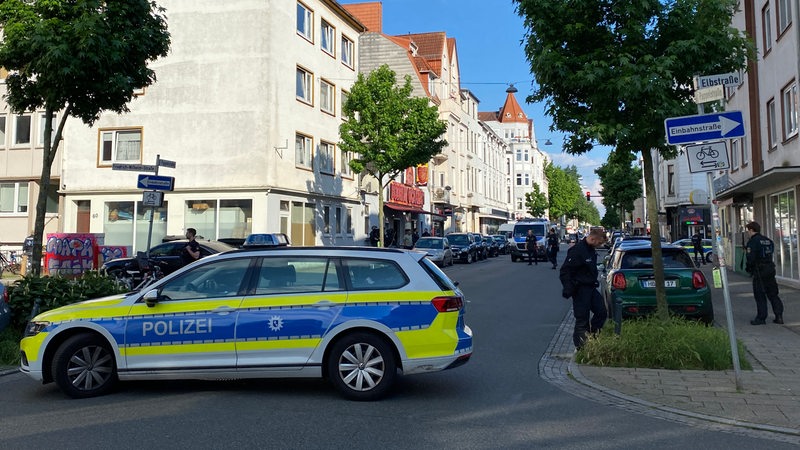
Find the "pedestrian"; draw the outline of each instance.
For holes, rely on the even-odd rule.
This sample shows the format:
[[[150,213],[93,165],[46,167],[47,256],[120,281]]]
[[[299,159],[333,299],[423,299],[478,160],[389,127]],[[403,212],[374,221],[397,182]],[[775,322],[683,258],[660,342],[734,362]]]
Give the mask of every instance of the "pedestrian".
[[[424,230],[422,234],[422,237],[430,237],[431,235],[428,229],[427,228],[425,229]]]
[[[384,241],[384,247],[392,247],[394,244],[395,238],[394,234],[394,230],[392,228],[388,228],[385,232]]]
[[[416,230],[416,229],[412,232],[412,247],[414,246],[419,239],[420,236]]]
[[[536,257],[536,247],[537,241],[536,237],[533,233],[533,231],[529,229],[527,233],[526,240],[526,249],[529,261],[528,265],[531,265],[533,261],[538,267],[538,260]]]
[[[412,249],[413,247],[413,238],[412,233],[410,229],[406,229],[403,237],[402,238],[402,244],[403,248],[408,249]]]
[[[755,318],[750,321],[751,325],[765,325],[768,314],[767,299],[769,299],[775,319],[772,321],[777,324],[784,324],[783,315],[783,304],[779,296],[778,288],[775,277],[776,272],[773,260],[774,244],[772,240],[760,234],[761,226],[756,222],[751,222],[746,225],[746,229],[750,237],[746,247],[746,271],[751,274],[754,298],[756,303],[757,314]]]
[[[373,247],[378,247],[378,244],[380,240],[380,232],[377,226],[373,225],[369,236],[370,241],[370,245]]]
[[[200,257],[200,248],[199,244],[195,241],[196,231],[194,228],[187,228],[185,236],[188,240],[187,245],[182,249],[181,254],[181,261],[183,266],[187,265],[199,259]]]
[[[603,298],[597,288],[599,287],[596,248],[600,247],[606,240],[605,235],[600,229],[590,231],[589,235],[570,248],[560,270],[560,280],[562,284],[562,298],[572,298],[575,323],[573,335],[573,341],[576,349],[580,350],[585,343],[588,333],[598,333],[605,323],[608,314]]]
[[[558,236],[554,227],[550,229],[550,231],[547,236],[547,249],[549,261],[551,262],[553,270],[557,269],[557,256],[559,249],[559,241]]]
[[[700,235],[699,231],[695,231],[694,235],[690,238],[693,246],[695,263],[698,265],[702,264],[705,265],[705,259],[702,236]]]

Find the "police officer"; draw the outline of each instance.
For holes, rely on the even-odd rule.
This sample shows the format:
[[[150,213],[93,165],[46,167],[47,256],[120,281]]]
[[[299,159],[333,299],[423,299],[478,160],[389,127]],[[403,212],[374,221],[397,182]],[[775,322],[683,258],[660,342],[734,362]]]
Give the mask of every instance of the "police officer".
[[[559,240],[555,228],[551,228],[547,236],[547,248],[549,261],[551,262],[553,271],[557,268],[557,254],[559,250]]]
[[[753,290],[757,311],[756,317],[750,321],[751,325],[764,325],[768,314],[767,303],[767,298],[769,299],[775,318],[773,322],[777,324],[783,324],[783,304],[778,295],[778,287],[775,279],[776,269],[773,261],[774,245],[772,240],[760,234],[760,225],[756,222],[751,222],[746,225],[746,229],[750,237],[746,246],[746,270],[753,278]]]
[[[536,256],[536,249],[537,239],[530,228],[525,239],[526,245],[526,250],[529,260],[528,265],[531,265],[533,261],[538,267],[538,259]]]
[[[695,231],[694,235],[690,238],[693,246],[694,252],[694,258],[697,265],[705,264],[705,259],[702,236],[700,235],[699,231]]]
[[[372,247],[378,247],[378,244],[380,240],[380,234],[379,230],[377,226],[373,225],[371,231],[369,235],[370,243]]]
[[[604,244],[606,237],[601,229],[590,230],[589,235],[570,248],[560,270],[560,278],[562,285],[562,298],[572,298],[575,321],[573,336],[573,341],[576,348],[580,349],[585,342],[587,333],[597,333],[605,323],[608,313],[602,297],[597,288],[599,284],[597,280],[598,273],[597,266],[597,254],[595,249]]]

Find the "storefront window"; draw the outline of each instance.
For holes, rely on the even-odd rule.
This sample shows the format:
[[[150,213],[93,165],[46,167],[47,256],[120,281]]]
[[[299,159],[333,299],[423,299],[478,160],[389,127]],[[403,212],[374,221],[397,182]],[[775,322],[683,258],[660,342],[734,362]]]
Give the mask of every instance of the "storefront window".
[[[310,203],[292,202],[291,209],[291,233],[290,238],[293,246],[312,246],[316,244],[316,234],[315,217],[316,205]]]
[[[777,276],[796,279],[800,277],[798,270],[798,250],[796,206],[795,191],[789,191],[770,196],[771,211],[774,229],[773,234],[773,240],[775,244],[775,260]]]
[[[118,246],[131,246],[134,232],[134,202],[106,202],[104,209],[104,222],[103,231],[105,235],[105,245]]]
[[[216,238],[246,238],[252,231],[252,200],[220,200],[219,213],[219,236]]]
[[[163,202],[162,206],[158,208],[153,208],[148,206],[144,206],[142,202],[137,202],[136,209],[137,212],[135,225],[136,235],[134,252],[147,250],[148,236],[149,232],[150,218],[152,214],[153,220],[152,234],[150,237],[150,248],[160,243],[167,234],[167,202]]]
[[[186,202],[186,207],[184,225],[184,230],[188,228],[193,228],[197,230],[197,237],[210,240],[216,238],[216,200],[190,200]]]

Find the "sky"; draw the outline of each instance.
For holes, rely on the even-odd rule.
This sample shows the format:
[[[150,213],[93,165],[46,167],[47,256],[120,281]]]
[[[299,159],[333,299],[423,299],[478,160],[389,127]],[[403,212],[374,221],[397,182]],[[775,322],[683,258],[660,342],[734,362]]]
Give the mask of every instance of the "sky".
[[[533,120],[538,147],[550,155],[555,165],[563,167],[574,165],[578,168],[584,187],[595,195],[599,194],[600,184],[594,170],[607,160],[609,149],[595,147],[591,152],[580,156],[572,156],[562,151],[563,133],[548,131],[553,122],[545,113],[545,103],[527,104],[524,99],[532,93],[533,77],[530,72],[521,42],[525,32],[522,18],[516,14],[511,0],[383,0],[383,33],[390,35],[444,31],[448,37],[455,38],[460,71],[462,88],[469,89],[480,101],[479,111],[495,111],[503,105],[509,83],[513,83],[518,90],[515,96],[528,117]],[[599,198],[592,198],[603,216],[605,209]],[[338,0],[340,4],[360,3],[365,0]],[[543,145],[548,138],[553,145]]]

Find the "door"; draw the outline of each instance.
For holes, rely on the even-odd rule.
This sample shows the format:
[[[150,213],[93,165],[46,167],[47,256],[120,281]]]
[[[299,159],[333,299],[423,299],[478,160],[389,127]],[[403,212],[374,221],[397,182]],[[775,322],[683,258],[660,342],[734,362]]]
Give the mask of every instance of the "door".
[[[216,260],[196,266],[158,288],[159,300],[155,306],[149,307],[141,300],[134,305],[126,319],[125,334],[125,354],[128,370],[137,370],[201,368],[216,369],[235,368],[236,362],[235,328],[242,296],[243,284],[252,258],[244,254],[241,258]]]

